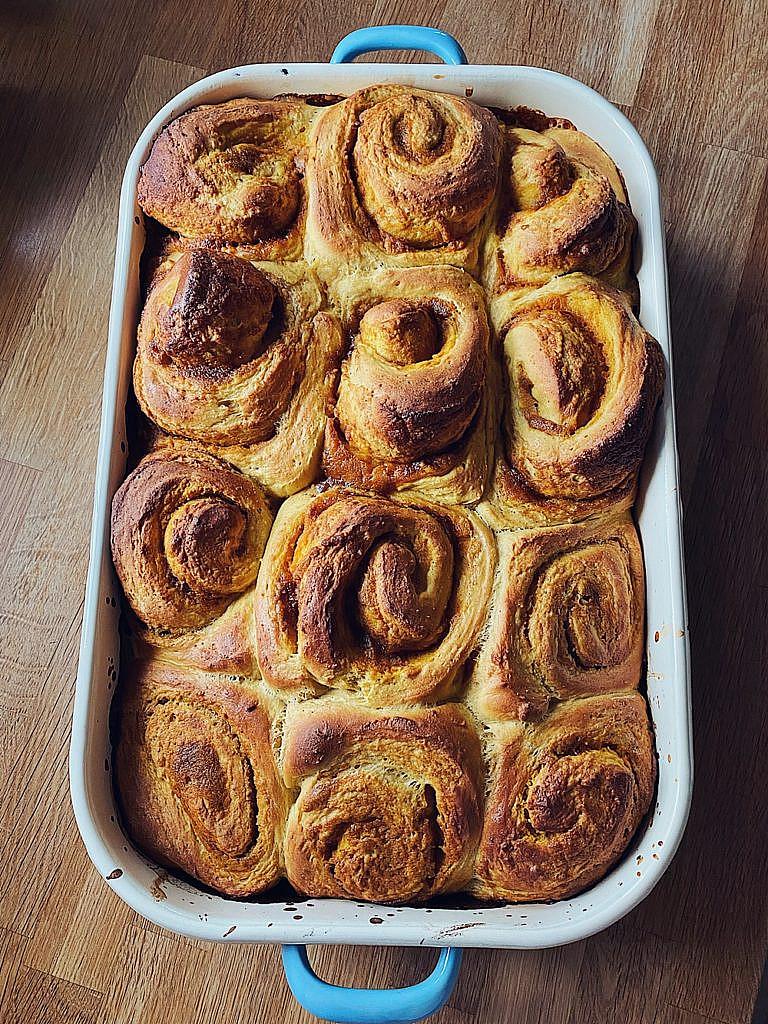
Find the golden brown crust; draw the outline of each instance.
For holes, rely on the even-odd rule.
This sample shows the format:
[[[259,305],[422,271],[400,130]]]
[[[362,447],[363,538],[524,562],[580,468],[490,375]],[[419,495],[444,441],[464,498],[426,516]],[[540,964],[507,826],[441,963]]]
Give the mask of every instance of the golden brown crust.
[[[644,578],[641,548],[633,522],[627,513],[615,519],[539,530],[507,531],[498,534],[499,563],[488,628],[466,697],[482,720],[536,718],[546,712],[551,700],[636,688],[641,675],[644,627]]]
[[[134,389],[143,411],[163,432],[202,443],[258,480],[274,495],[284,496],[316,480],[320,466],[326,403],[334,386],[342,342],[339,325],[331,314],[319,312],[322,296],[316,280],[304,264],[255,264],[229,254],[197,248],[187,251],[171,245],[156,272],[141,319],[134,371]]]
[[[342,366],[336,402],[326,427],[323,463],[327,477],[377,491],[412,491],[446,503],[471,503],[479,500],[484,489],[492,443],[493,418],[492,379],[489,373],[489,334],[483,291],[465,273],[446,266],[395,271],[384,269],[363,278],[348,278],[337,292],[344,325],[353,344]]]
[[[575,274],[560,278],[518,300],[505,295],[492,304],[492,317],[502,344],[506,393],[499,452],[490,497],[482,512],[495,527],[512,527],[567,522],[629,507],[634,497],[637,476],[663,387],[665,362],[658,343],[639,325],[623,294],[586,275]]]
[[[162,864],[179,868],[220,892],[237,897],[251,896],[273,886],[282,873],[282,839],[291,796],[280,779],[273,752],[272,724],[282,707],[259,683],[238,681],[232,676],[210,675],[156,661],[148,663],[131,662],[122,670],[119,694],[119,730],[115,745],[115,783],[125,823],[133,840]]]
[[[289,815],[285,842],[286,872],[291,883],[304,895],[367,899],[390,903],[421,902],[438,893],[459,890],[469,882],[481,826],[483,771],[479,740],[468,713],[459,705],[444,705],[438,708],[390,711],[380,715],[334,697],[288,706],[283,751],[283,772],[288,785],[302,784],[300,794]]]
[[[455,687],[459,671],[474,648],[488,600],[495,559],[491,532],[470,512],[440,506],[417,499],[385,498],[336,488],[320,494],[309,491],[293,497],[282,505],[267,547],[257,587],[256,620],[259,665],[265,679],[282,689],[330,687],[352,690],[376,706],[446,698]]]
[[[310,189],[306,241],[307,258],[329,282],[349,269],[369,271],[380,265],[403,266],[444,263],[475,268],[478,257],[479,228],[489,207],[496,187],[500,145],[500,128],[490,111],[454,96],[398,86],[379,85],[361,90],[325,112],[317,119],[313,132],[309,173]]]
[[[272,517],[260,488],[230,465],[191,445],[184,452],[158,451],[146,457],[120,486],[113,499],[111,540],[113,561],[128,601],[138,618],[155,634],[177,636],[207,626],[255,582]]]
[[[199,106],[177,118],[160,133],[142,169],[137,198],[145,212],[179,234],[198,239],[211,239],[225,243],[241,243],[250,245],[252,258],[271,259],[298,258],[301,254],[305,203],[303,177],[309,128],[319,109],[298,98],[259,100],[243,98],[220,104]]]
[[[175,633],[146,628],[134,614],[127,617],[131,635],[123,641],[136,660],[149,660],[160,655],[164,663],[208,671],[258,679],[260,675],[255,652],[254,594],[253,587],[249,587],[241,596],[235,598],[222,614],[206,625],[185,632]]]
[[[531,901],[563,899],[584,890],[603,875],[625,849],[649,807],[654,790],[656,767],[645,701],[637,693],[619,693],[564,702],[539,725],[512,723],[494,726],[492,783],[471,891],[480,898]]]
[[[631,248],[635,227],[622,178],[610,158],[592,139],[565,123],[533,130],[523,126],[505,127],[501,183],[494,214],[494,225],[485,242],[484,277],[489,292],[494,295],[509,293],[516,297],[564,273],[579,272],[597,276],[625,292],[633,305],[637,300],[637,288],[631,266]]]

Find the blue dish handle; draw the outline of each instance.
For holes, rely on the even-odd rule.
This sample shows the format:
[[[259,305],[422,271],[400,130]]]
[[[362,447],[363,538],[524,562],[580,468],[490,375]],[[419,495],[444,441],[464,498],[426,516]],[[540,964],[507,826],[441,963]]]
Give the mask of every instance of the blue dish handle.
[[[283,965],[288,984],[295,998],[304,1009],[322,1019],[340,1024],[410,1024],[434,1013],[444,1005],[453,990],[458,976],[463,950],[459,948],[443,948],[433,973],[423,981],[405,988],[373,990],[340,987],[326,983],[316,976],[309,962],[305,945],[283,945],[282,950]]]
[[[386,25],[364,28],[351,32],[339,42],[333,52],[330,62],[334,64],[348,62],[363,54],[379,50],[418,50],[430,52],[441,58],[447,64],[460,65],[469,63],[459,41],[447,33],[433,28],[415,25]]]

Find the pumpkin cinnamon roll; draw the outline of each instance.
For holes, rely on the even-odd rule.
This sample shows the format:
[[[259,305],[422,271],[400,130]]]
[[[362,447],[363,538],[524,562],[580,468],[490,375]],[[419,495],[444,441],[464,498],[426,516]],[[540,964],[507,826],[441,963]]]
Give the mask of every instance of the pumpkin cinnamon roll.
[[[489,293],[518,295],[542,285],[555,276],[573,272],[589,273],[626,292],[633,304],[637,303],[637,285],[631,268],[632,244],[635,227],[622,177],[609,156],[594,141],[565,121],[554,121],[541,116],[539,124],[528,115],[515,125],[514,111],[509,114],[512,125],[505,125],[501,177],[493,224],[486,243],[484,276]]]
[[[460,97],[393,85],[377,85],[362,90],[320,114],[313,129],[309,176],[309,206],[305,251],[309,260],[330,283],[349,266],[357,273],[385,265],[400,267],[427,264],[453,264],[473,269],[477,266],[480,229],[495,193],[501,144],[500,127],[491,112]]]
[[[133,377],[135,393],[143,411],[164,433],[203,443],[262,483],[275,496],[290,494],[317,478],[320,466],[326,402],[332,391],[341,350],[341,334],[335,317],[318,311],[323,300],[316,280],[303,264],[254,264],[233,255],[202,249],[184,250],[173,248],[154,276],[141,319]]]
[[[187,237],[248,246],[252,258],[281,260],[301,257],[306,207],[304,170],[309,129],[319,109],[299,98],[288,97],[269,100],[242,98],[223,103],[196,107],[170,123],[159,135],[141,172],[138,190],[139,202],[145,212],[173,231]]]
[[[123,819],[130,836],[147,854],[171,869],[180,869],[223,894],[243,898],[273,887],[282,873],[282,839],[291,797],[280,779],[273,751],[277,739],[273,725],[283,707],[257,682],[197,672],[157,661],[130,664],[121,671],[114,761],[116,789]]]
[[[270,684],[285,689],[330,687],[355,691],[368,703],[379,706],[442,699],[453,691],[464,663],[474,648],[486,611],[495,561],[493,539],[487,527],[470,511],[443,507],[417,499],[387,498],[335,488],[322,493],[305,492],[288,499],[279,510],[263,559],[257,587],[256,608],[257,653],[262,674]]]
[[[563,899],[575,895],[596,882],[624,852],[650,805],[655,785],[656,765],[645,700],[637,693],[621,693],[564,702],[540,724],[509,723],[493,727],[490,746],[492,767],[490,790],[472,890],[480,898],[520,902]]]
[[[117,491],[113,500],[111,542],[114,565],[133,613],[145,628],[137,630],[136,650],[164,648],[185,662],[208,670],[253,674],[252,595],[272,516],[260,487],[230,465],[191,445],[181,449],[160,449],[144,458]]]
[[[457,705],[376,714],[335,698],[288,706],[282,752],[284,777],[289,786],[302,786],[289,815],[284,843],[287,878],[305,895],[362,899],[389,903],[422,902],[435,894],[462,889],[471,877],[482,817],[483,767],[479,741],[467,711]]]
[[[641,677],[644,629],[644,577],[642,555],[635,527],[627,512],[617,518],[540,530],[506,531],[497,534],[499,565],[488,626],[467,697],[483,720],[535,718],[547,710],[551,700],[636,688]]]
[[[576,274],[559,278],[517,301],[505,296],[492,303],[492,317],[501,341],[506,403],[493,485],[485,512],[496,527],[512,527],[573,521],[631,505],[636,491],[637,477],[663,388],[665,359],[658,344],[637,322],[624,295],[592,278]]]
[[[483,293],[467,274],[447,266],[396,271],[382,270],[365,279],[349,279],[340,292],[340,302],[351,347],[342,365],[335,406],[327,422],[323,462],[327,477],[377,491],[413,491],[445,503],[471,503],[481,498],[486,478],[493,436],[492,389],[486,385],[489,373],[489,334]]]

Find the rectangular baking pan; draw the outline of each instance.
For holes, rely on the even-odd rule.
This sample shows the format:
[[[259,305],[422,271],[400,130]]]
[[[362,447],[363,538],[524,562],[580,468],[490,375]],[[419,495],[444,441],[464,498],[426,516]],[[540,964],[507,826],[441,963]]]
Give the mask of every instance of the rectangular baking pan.
[[[111,887],[135,910],[160,926],[199,939],[259,942],[377,944],[527,948],[548,947],[579,940],[610,925],[638,904],[653,888],[673,856],[685,827],[692,791],[689,658],[682,547],[682,517],[678,481],[664,232],[657,175],[646,147],[628,120],[599,94],[571,78],[538,68],[457,64],[464,56],[455,40],[435,30],[393,26],[354,33],[340,44],[331,63],[249,65],[214,74],[179,93],[149,122],[130,156],[122,184],[87,584],[74,715],[70,765],[72,798],[77,822],[92,862]],[[636,259],[643,325],[659,340],[667,361],[666,387],[645,462],[636,512],[647,572],[647,690],[659,761],[657,800],[646,825],[622,860],[603,880],[578,897],[554,903],[439,909],[406,908],[389,918],[378,905],[323,899],[296,904],[297,914],[283,912],[287,904],[264,898],[252,903],[215,896],[167,874],[135,850],[120,828],[112,790],[109,715],[119,661],[119,588],[108,553],[111,497],[124,477],[127,447],[124,409],[130,381],[139,308],[139,261],[144,243],[143,219],[136,198],[139,171],[160,128],[189,108],[245,95],[265,98],[285,92],[347,94],[375,82],[392,82],[469,96],[478,103],[500,107],[524,105],[569,119],[603,146],[622,170],[639,228]],[[339,64],[373,48],[428,49],[454,64]]]

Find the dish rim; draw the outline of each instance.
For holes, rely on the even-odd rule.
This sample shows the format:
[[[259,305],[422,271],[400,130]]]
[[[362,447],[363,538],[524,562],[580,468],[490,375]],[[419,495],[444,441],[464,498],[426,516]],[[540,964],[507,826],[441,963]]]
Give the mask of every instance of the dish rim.
[[[659,185],[649,152],[629,120],[598,93],[570,77],[536,67],[487,65],[273,63],[247,65],[218,72],[180,91],[150,120],[131,152],[122,181],[86,592],[70,751],[70,784],[75,817],[89,856],[107,882],[127,904],[157,925],[194,938],[230,941],[545,948],[583,939],[615,923],[649,894],[671,861],[681,839],[690,809],[693,775],[688,632],[682,552],[682,520],[676,450],[666,262]],[[429,907],[398,908],[341,900],[240,901],[214,896],[158,869],[132,846],[120,828],[109,780],[111,765],[108,725],[112,688],[106,696],[97,690],[97,674],[111,659],[96,665],[110,646],[104,630],[111,632],[113,649],[119,615],[118,588],[109,557],[109,512],[113,490],[123,477],[126,458],[124,404],[138,309],[138,259],[144,242],[136,196],[139,170],[160,128],[190,107],[242,95],[270,96],[286,92],[289,81],[297,92],[351,92],[363,85],[387,81],[458,92],[472,88],[475,94],[496,85],[561,96],[604,120],[601,145],[607,133],[616,145],[606,146],[613,156],[620,140],[638,159],[631,178],[645,181],[645,195],[629,194],[639,223],[641,245],[638,274],[649,279],[641,287],[641,302],[650,316],[667,361],[667,382],[644,472],[643,504],[656,482],[663,486],[666,565],[671,591],[661,628],[654,631],[648,615],[646,640],[649,706],[658,738],[657,716],[666,716],[663,691],[654,707],[655,677],[672,677],[676,709],[668,724],[675,733],[675,776],[661,812],[657,801],[645,830],[613,869],[585,894],[555,903],[444,909]],[[636,854],[661,816],[666,828],[656,836],[653,855]],[[651,574],[642,526],[638,524],[646,561],[646,591],[650,598]],[[544,101],[538,105],[552,115],[566,116]],[[648,863],[641,872],[634,870],[633,855]],[[106,729],[107,747],[94,752]],[[594,137],[579,117],[570,119]],[[113,809],[104,798],[105,780]],[[310,80],[315,89],[295,85]],[[116,656],[108,673],[117,673]],[[616,887],[614,898],[607,899],[608,889]],[[660,637],[651,650],[651,635]]]

